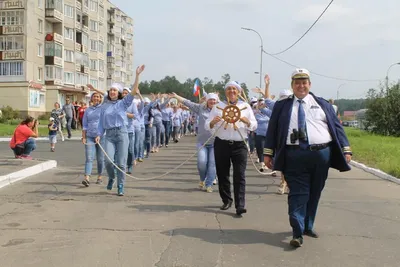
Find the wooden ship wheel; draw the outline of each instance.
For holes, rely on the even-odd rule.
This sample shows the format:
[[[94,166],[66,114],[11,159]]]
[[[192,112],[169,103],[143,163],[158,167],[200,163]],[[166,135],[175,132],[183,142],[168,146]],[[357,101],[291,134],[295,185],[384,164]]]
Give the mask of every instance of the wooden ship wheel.
[[[248,107],[245,107],[241,109],[235,105],[228,105],[223,109],[219,107],[216,107],[221,110],[222,110],[222,118],[225,122],[224,130],[225,129],[226,130],[229,124],[232,124],[235,131],[236,130],[239,128],[236,126],[236,122],[240,121],[244,121],[241,118],[241,111],[246,109]]]

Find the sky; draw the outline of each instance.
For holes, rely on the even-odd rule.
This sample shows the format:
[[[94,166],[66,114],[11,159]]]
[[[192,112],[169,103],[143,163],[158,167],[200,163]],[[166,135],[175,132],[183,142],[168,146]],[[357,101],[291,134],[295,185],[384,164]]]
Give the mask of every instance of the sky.
[[[260,39],[256,33],[242,30],[241,27],[251,28],[259,32],[263,39],[264,50],[270,53],[277,53],[287,48],[299,38],[317,18],[328,4],[330,0],[198,0],[113,0],[112,2],[134,19],[134,66],[145,64],[146,68],[141,80],[159,80],[168,75],[174,76],[182,82],[189,78],[211,78],[215,82],[221,80],[222,74],[229,73],[234,81],[245,82],[250,89],[259,86],[259,74],[255,74],[260,69]],[[369,88],[377,88],[384,83],[389,66],[400,61],[400,20],[398,16],[400,0],[336,0],[310,32],[295,46],[278,57],[291,64],[311,71],[312,92],[322,97],[336,99],[339,90],[339,98],[364,98]],[[263,54],[263,74],[268,73],[271,78],[271,92],[277,95],[281,90],[290,88],[291,74],[295,68],[265,54]],[[397,82],[400,77],[400,64],[392,67],[389,73],[389,82]],[[340,78],[334,79],[322,77],[312,73]],[[363,82],[346,81],[338,79],[363,80]]]

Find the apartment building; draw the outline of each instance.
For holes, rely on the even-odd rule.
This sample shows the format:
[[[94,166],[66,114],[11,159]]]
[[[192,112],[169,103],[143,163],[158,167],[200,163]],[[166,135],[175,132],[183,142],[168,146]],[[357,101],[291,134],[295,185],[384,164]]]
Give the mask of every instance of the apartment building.
[[[67,97],[74,101],[87,101],[89,94],[86,84],[91,83],[95,88],[106,89],[111,82],[119,82],[131,84],[133,73],[132,69],[133,53],[133,20],[115,6],[106,0],[9,0],[0,2],[0,107],[9,105],[25,114],[36,116],[52,110],[55,102],[64,104]]]

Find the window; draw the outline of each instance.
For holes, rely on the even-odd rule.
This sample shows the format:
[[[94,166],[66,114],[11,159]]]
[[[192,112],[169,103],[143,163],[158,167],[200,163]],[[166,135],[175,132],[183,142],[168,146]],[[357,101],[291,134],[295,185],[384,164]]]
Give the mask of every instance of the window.
[[[65,61],[72,62],[74,62],[74,51],[70,50],[65,50]]]
[[[88,84],[88,75],[81,73],[76,73],[75,75],[76,79],[75,84],[86,85]]]
[[[87,48],[89,45],[89,39],[88,34],[84,33],[82,33],[82,45],[85,45]]]
[[[22,76],[24,73],[24,66],[22,61],[15,61],[9,62],[1,61],[0,64],[0,76]]]
[[[90,59],[90,69],[93,70],[98,70],[98,60]]]
[[[99,52],[103,53],[104,51],[104,43],[101,41],[99,41],[98,44],[98,52]]]
[[[64,0],[45,0],[45,8],[54,9],[55,9],[60,12],[63,13],[63,3],[62,1]]]
[[[90,20],[90,24],[89,27],[90,25],[90,30],[96,32],[98,31],[98,22],[93,20]]]
[[[81,64],[87,67],[89,67],[89,55],[87,54],[82,54]]]
[[[93,85],[94,88],[98,88],[98,80],[94,79],[90,79],[90,84]]]
[[[23,36],[0,36],[0,51],[17,50],[23,50],[24,48]]]
[[[74,18],[74,7],[66,4],[64,6],[64,14],[65,16],[70,18]]]
[[[54,66],[45,66],[45,79],[48,80],[62,80],[63,78],[63,68]]]
[[[38,20],[38,31],[39,33],[43,33],[43,20],[39,19]]]
[[[50,33],[53,32],[53,24],[51,22],[45,21],[45,31],[46,33]]]
[[[92,40],[91,38],[90,43],[91,43],[90,48],[92,51],[97,51],[98,49],[98,41],[96,40]]]
[[[70,72],[64,72],[64,82],[68,84],[74,84],[74,73]]]
[[[99,71],[105,72],[104,71],[104,61],[102,60],[98,60],[99,67],[98,65],[99,69]]]
[[[43,0],[38,0],[38,8],[43,9]]]
[[[24,23],[24,11],[0,11],[0,25],[23,25]]]
[[[65,39],[74,40],[74,30],[70,28],[64,27],[64,37]]]
[[[90,0],[89,3],[90,10],[96,12],[98,11],[98,2],[93,0]]]
[[[63,49],[61,45],[51,42],[46,42],[45,45],[45,56],[56,56],[62,58],[63,58]]]
[[[32,90],[32,88],[29,93],[30,93],[29,96],[29,106],[32,107],[40,107],[40,91],[36,90]]]
[[[41,93],[40,96],[40,105],[45,105],[45,94]]]
[[[38,70],[38,81],[42,81],[43,77],[43,68],[39,67]]]
[[[39,57],[43,57],[43,45],[39,43],[38,46],[38,55]]]

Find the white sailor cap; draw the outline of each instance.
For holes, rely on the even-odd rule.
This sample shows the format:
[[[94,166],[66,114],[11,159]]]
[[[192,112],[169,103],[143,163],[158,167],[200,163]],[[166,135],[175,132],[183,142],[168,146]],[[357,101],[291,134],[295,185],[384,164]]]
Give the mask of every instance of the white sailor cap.
[[[293,94],[291,90],[286,89],[282,91],[279,93],[279,100],[281,100],[288,97]]]
[[[208,93],[206,96],[206,100],[209,101],[207,100],[213,99],[217,101],[219,100],[219,98],[217,94],[215,93]]]
[[[113,83],[112,85],[111,83],[110,89],[114,88],[115,89],[116,89],[120,92],[122,93],[123,89],[123,86],[119,83]]]
[[[225,90],[229,87],[233,86],[234,87],[240,92],[242,91],[242,89],[239,83],[235,81],[230,81],[225,85],[224,90]]]
[[[292,74],[291,77],[293,79],[309,79],[310,77],[310,73],[307,69],[301,68],[296,69]]]
[[[151,100],[147,97],[146,96],[143,100],[144,103],[151,103]]]
[[[127,87],[124,87],[123,90],[127,90],[129,94],[130,92],[131,94],[131,89]]]

